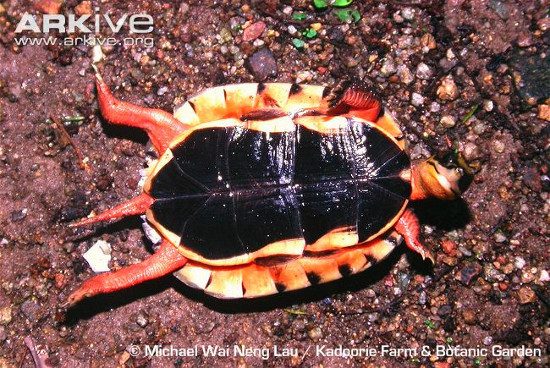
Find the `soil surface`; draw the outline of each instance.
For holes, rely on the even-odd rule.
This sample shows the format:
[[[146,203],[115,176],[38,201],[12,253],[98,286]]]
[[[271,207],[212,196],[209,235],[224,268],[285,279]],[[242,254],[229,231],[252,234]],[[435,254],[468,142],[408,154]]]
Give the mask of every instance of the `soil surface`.
[[[550,103],[548,2],[527,0],[355,1],[343,8],[316,9],[310,0],[229,1],[160,1],[112,2],[64,0],[0,1],[0,367],[33,367],[32,351],[46,367],[273,366],[331,367],[336,366],[393,367],[548,367],[549,195],[548,163]],[[171,276],[124,291],[88,300],[67,312],[60,308],[70,292],[94,274],[82,254],[100,239],[112,245],[111,270],[141,261],[153,252],[137,218],[85,229],[68,228],[70,222],[139,194],[140,172],[151,149],[143,132],[106,125],[98,111],[91,64],[95,56],[89,45],[20,45],[17,40],[44,37],[29,30],[16,34],[16,27],[25,12],[37,15],[37,26],[42,27],[42,13],[93,14],[95,6],[116,21],[124,14],[147,13],[154,19],[154,30],[147,34],[130,34],[127,21],[114,35],[103,20],[98,35],[122,41],[126,37],[152,37],[153,45],[138,39],[134,45],[103,46],[103,59],[97,64],[117,98],[169,111],[200,90],[215,85],[263,80],[333,85],[344,79],[364,79],[376,84],[388,109],[397,117],[407,135],[412,159],[430,156],[455,143],[478,172],[464,199],[452,202],[428,201],[412,206],[422,221],[422,241],[437,254],[433,268],[402,246],[383,263],[359,275],[314,288],[254,301],[219,301],[183,285]],[[228,347],[227,357],[212,357],[201,350],[209,346],[223,354]],[[53,31],[46,35],[59,39],[87,36],[83,33],[70,36]],[[499,348],[519,348],[509,357],[498,357]],[[243,345],[252,349],[243,357],[234,349]]]

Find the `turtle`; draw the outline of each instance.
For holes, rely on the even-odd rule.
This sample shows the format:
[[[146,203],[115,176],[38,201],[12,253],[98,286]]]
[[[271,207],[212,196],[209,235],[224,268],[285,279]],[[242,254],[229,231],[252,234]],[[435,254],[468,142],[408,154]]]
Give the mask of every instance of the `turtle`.
[[[435,261],[432,253],[419,240],[419,220],[408,206],[410,202],[432,197],[447,200],[457,199],[470,185],[473,174],[457,149],[416,162],[410,160],[404,135],[396,120],[384,106],[371,84],[359,80],[340,83],[335,87],[290,83],[241,83],[208,88],[174,109],[173,114],[160,109],[142,107],[116,99],[100,74],[96,71],[96,89],[101,114],[109,123],[144,129],[158,154],[158,159],[149,169],[141,194],[100,214],[79,220],[72,226],[84,226],[134,215],[146,215],[146,220],[163,237],[155,253],[141,262],[92,277],[69,295],[66,305],[71,306],[86,298],[127,288],[171,273],[186,284],[219,299],[255,298],[304,288],[359,273],[386,258],[402,241],[425,260]]]

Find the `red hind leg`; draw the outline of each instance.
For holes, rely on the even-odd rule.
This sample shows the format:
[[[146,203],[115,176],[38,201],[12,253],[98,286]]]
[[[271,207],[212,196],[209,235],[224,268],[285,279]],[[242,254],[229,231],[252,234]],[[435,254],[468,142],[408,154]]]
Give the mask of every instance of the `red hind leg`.
[[[126,102],[120,101],[113,96],[107,85],[103,80],[101,76],[97,72],[96,77],[96,84],[100,109],[102,114],[105,119],[114,124],[124,125],[144,129],[147,133],[157,151],[160,155],[167,149],[171,141],[178,135],[186,130],[187,126],[177,120],[174,116],[167,112],[159,109],[154,109],[142,107]]]
[[[154,200],[148,193],[142,193],[142,194],[116,206],[102,213],[90,218],[86,218],[70,225],[72,227],[83,226],[105,221],[117,219],[132,215],[139,215],[144,214],[154,201]]]
[[[376,97],[372,89],[362,82],[348,82],[340,85],[335,88],[335,95],[333,98],[332,106],[327,112],[332,115],[349,114],[362,118],[368,121],[375,122],[381,113],[382,105],[380,99]]]
[[[420,243],[419,239],[419,222],[417,218],[412,211],[407,209],[398,221],[395,227],[395,230],[404,237],[405,242],[408,248],[412,250],[421,255],[423,259],[429,258],[431,262],[435,264],[435,259],[431,251],[427,249],[424,245]]]
[[[178,270],[186,264],[187,259],[178,252],[177,248],[165,239],[161,244],[157,252],[140,263],[125,267],[117,271],[101,274],[85,281],[83,285],[69,296],[65,305],[67,307],[73,306],[82,299],[94,296],[100,294],[108,293],[128,288],[146,281],[155,279]]]

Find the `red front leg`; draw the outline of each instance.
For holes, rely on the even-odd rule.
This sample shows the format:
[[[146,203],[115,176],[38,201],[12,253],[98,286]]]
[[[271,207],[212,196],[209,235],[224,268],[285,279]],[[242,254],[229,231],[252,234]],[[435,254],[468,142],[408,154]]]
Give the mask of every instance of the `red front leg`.
[[[64,306],[69,307],[74,305],[81,300],[95,295],[108,293],[128,288],[146,281],[152,280],[173,272],[179,269],[185,265],[188,259],[178,252],[177,248],[166,240],[164,240],[155,254],[139,263],[125,267],[117,271],[100,274],[84,282],[82,286],[71,294]]]
[[[421,255],[421,256],[424,261],[428,257],[434,265],[435,263],[435,259],[431,251],[427,249],[424,245],[420,243],[419,239],[419,228],[420,230],[419,222],[416,216],[412,211],[407,209],[398,221],[395,227],[395,230],[404,237],[405,242],[408,248],[412,250]]]
[[[104,118],[113,124],[117,124],[140,128],[146,131],[158,153],[161,154],[167,149],[174,138],[186,130],[187,126],[179,121],[171,114],[163,110],[147,108],[136,105],[116,99],[112,94],[107,85],[103,80],[101,76],[97,72],[96,77],[96,85],[98,93],[99,107]]]

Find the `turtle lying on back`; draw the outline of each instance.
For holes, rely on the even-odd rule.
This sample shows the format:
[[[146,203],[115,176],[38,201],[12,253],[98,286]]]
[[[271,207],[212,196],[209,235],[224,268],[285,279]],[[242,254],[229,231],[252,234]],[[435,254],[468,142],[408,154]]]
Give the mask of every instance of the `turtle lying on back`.
[[[250,83],[220,86],[205,90],[176,109],[173,115],[161,110],[141,107],[115,99],[98,73],[97,84],[99,104],[103,116],[111,123],[141,128],[147,132],[160,157],[149,173],[142,194],[101,214],[77,222],[78,226],[135,215],[146,214],[147,220],[164,238],[157,252],[140,263],[91,278],[69,296],[68,305],[73,305],[85,297],[116,291],[171,273],[186,284],[219,298],[253,298],[306,287],[363,271],[385,258],[403,239],[410,249],[433,261],[433,255],[419,242],[419,223],[413,212],[407,208],[409,201],[427,198],[454,199],[466,189],[473,176],[459,154],[448,153],[442,161],[432,158],[412,165],[405,150],[404,136],[395,121],[369,89],[359,82],[335,90],[322,86],[281,83]]]

